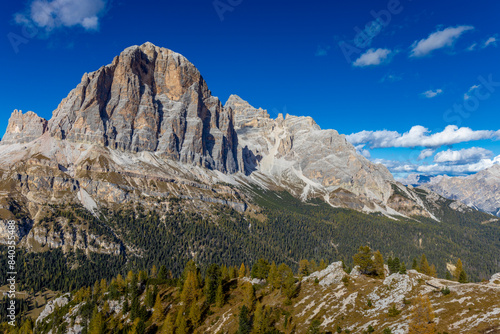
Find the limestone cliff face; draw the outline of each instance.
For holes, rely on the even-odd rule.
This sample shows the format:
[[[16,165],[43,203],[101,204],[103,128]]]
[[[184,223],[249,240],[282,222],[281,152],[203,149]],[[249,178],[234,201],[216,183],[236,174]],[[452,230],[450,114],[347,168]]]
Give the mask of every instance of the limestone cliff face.
[[[146,43],[140,46],[129,47],[113,60],[111,64],[83,76],[81,82],[59,105],[49,123],[50,134],[57,138],[75,142],[94,143],[123,151],[136,152],[151,151],[175,160],[229,173],[233,173],[239,170],[237,159],[237,140],[233,127],[232,115],[223,108],[219,100],[211,95],[206,83],[195,66],[182,56],[169,50],[157,47],[150,43]]]
[[[353,146],[346,141],[345,137],[334,130],[322,130],[311,117],[301,117],[279,114],[276,119],[271,119],[266,110],[255,108],[237,96],[232,95],[224,106],[233,110],[236,128],[240,145],[245,146],[252,155],[246,159],[246,164],[255,170],[272,178],[280,185],[285,187],[305,199],[311,196],[323,196],[327,202],[335,206],[348,207],[359,210],[376,208],[371,203],[386,204],[391,194],[391,182],[394,182],[392,175],[384,166],[374,164],[358,154]]]
[[[48,121],[40,117],[33,112],[29,111],[23,115],[22,111],[14,110],[10,118],[6,132],[3,137],[1,143],[2,144],[24,143],[29,142],[43,135],[47,130]]]

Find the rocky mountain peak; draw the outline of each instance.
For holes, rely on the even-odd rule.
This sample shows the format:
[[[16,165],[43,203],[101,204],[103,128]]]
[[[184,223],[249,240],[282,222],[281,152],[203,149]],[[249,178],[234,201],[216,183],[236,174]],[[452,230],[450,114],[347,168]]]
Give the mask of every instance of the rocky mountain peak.
[[[224,106],[227,110],[231,109],[234,115],[235,127],[254,126],[260,126],[263,124],[267,124],[267,121],[270,120],[270,116],[267,111],[261,108],[255,108],[246,101],[240,97],[236,95],[231,95]]]
[[[237,139],[234,130],[232,113],[225,110],[219,100],[211,95],[206,83],[195,66],[184,57],[170,50],[158,47],[149,42],[142,45],[127,48],[108,65],[102,67],[96,71],[84,75],[80,83],[59,105],[48,124],[50,135],[60,140],[94,144],[128,152],[153,152],[171,159],[229,173],[237,172],[240,168],[237,159]]]
[[[48,123],[45,119],[40,117],[32,111],[28,111],[27,113],[23,114],[21,110],[14,110],[10,117],[6,132],[3,137],[1,143],[3,144],[24,143],[29,142],[41,136],[46,132]]]

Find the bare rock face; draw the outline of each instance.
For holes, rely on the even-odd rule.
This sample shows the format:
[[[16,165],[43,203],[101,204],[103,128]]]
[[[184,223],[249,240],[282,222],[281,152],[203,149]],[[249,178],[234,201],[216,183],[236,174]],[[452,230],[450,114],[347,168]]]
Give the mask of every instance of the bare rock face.
[[[105,66],[94,72],[84,75],[80,84],[65,98],[54,112],[49,124],[50,133],[57,138],[76,142],[95,143],[115,149],[132,152],[151,151],[175,160],[229,173],[233,173],[239,170],[237,159],[237,139],[233,127],[232,115],[223,108],[219,100],[211,95],[206,83],[194,65],[181,55],[167,49],[157,47],[150,43],[146,43],[140,46],[129,47],[113,60],[112,64]]]
[[[383,204],[387,202],[392,192],[391,188],[392,176],[384,166],[372,163],[358,154],[353,146],[335,130],[322,130],[312,118],[278,114],[277,119],[271,119],[266,110],[254,108],[239,97],[232,95],[224,106],[233,110],[236,130],[240,146],[247,148],[251,155],[246,157],[246,165],[276,180],[281,185],[288,185],[289,190],[304,199],[322,194],[330,204],[360,210],[373,201]],[[292,188],[297,184],[297,189]]]
[[[48,122],[31,111],[24,114],[19,110],[14,110],[9,120],[7,130],[2,139],[1,144],[5,144],[24,143],[29,142],[43,135],[47,130]]]
[[[459,201],[467,205],[495,215],[500,217],[500,165],[495,165],[490,168],[469,176],[463,177],[458,177],[438,176],[431,179],[428,183],[424,183],[424,186],[441,195],[447,198]]]

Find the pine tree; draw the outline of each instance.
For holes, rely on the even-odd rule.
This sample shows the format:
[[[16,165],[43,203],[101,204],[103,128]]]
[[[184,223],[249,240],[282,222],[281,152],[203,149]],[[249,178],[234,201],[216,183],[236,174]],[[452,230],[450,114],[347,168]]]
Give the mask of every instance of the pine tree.
[[[216,306],[220,308],[224,306],[225,302],[225,296],[223,290],[223,286],[221,282],[218,287],[217,289],[215,303],[216,301]]]
[[[208,269],[205,276],[205,280],[204,295],[205,293],[207,303],[211,304],[215,302],[217,288],[222,281],[221,276],[221,272],[220,267],[216,264],[212,264]]]
[[[225,282],[229,281],[230,277],[229,272],[229,270],[226,265],[222,265],[224,266],[221,266],[221,277],[224,282]]]
[[[389,256],[387,260],[387,265],[391,274],[392,273],[394,272],[393,268],[394,270],[393,264],[393,260],[391,256]]]
[[[129,312],[130,310],[130,306],[127,298],[125,298],[123,303],[122,310],[123,314],[125,314]]]
[[[245,277],[246,273],[246,269],[244,264],[242,263],[239,270],[238,275],[240,279],[244,277]]]
[[[294,276],[293,277],[293,272],[290,270],[286,275],[283,282],[283,290],[288,300],[290,300],[295,297],[298,292],[299,287],[295,284],[296,280]]]
[[[412,269],[415,270],[419,271],[418,262],[417,264],[417,259],[415,258],[414,257],[412,265]]]
[[[461,270],[458,280],[459,283],[467,283],[468,281],[467,282],[467,277],[466,273],[462,268],[462,272]]]
[[[243,305],[240,310],[239,317],[239,327],[237,333],[238,334],[249,334],[251,330],[251,324],[250,320],[249,311],[245,304]]]
[[[406,268],[405,262],[402,262],[400,268],[399,273],[401,274],[405,274],[407,273]]]
[[[255,262],[253,266],[250,274],[252,278],[264,279],[267,277],[269,270],[270,266],[267,260],[261,258],[256,262]]]
[[[146,294],[145,301],[144,301],[147,307],[151,308],[154,304],[155,300],[153,298],[153,294],[150,288],[148,286],[145,293]]]
[[[355,265],[359,266],[359,270],[360,270],[362,274],[371,275],[375,273],[375,269],[374,262],[372,259],[372,251],[369,246],[361,246],[359,249],[358,253],[353,256],[353,260],[354,264]]]
[[[168,280],[167,279],[167,275],[168,275],[166,266],[164,265],[162,265],[158,273],[158,279],[162,281]]]
[[[310,326],[309,327],[307,331],[308,334],[320,334],[320,330],[321,322],[319,319],[316,319],[312,321]]]
[[[131,320],[135,320],[139,315],[140,307],[140,303],[139,298],[137,294],[134,294],[132,297],[131,305],[130,310],[130,318]]]
[[[409,330],[408,334],[436,334],[435,325],[433,321],[434,317],[434,313],[430,302],[428,296],[417,296],[415,299],[415,305],[412,311],[410,318],[409,326]]]
[[[277,285],[278,271],[275,262],[273,262],[270,267],[270,268],[267,279],[268,283],[275,289],[279,288],[279,285]]]
[[[162,304],[160,295],[158,293],[154,304],[154,309],[152,317],[152,321],[157,323],[162,321],[164,316],[164,309]]]
[[[401,265],[400,263],[400,259],[397,257],[395,257],[392,262],[393,266],[392,270],[391,268],[391,273],[398,273],[400,270]]]

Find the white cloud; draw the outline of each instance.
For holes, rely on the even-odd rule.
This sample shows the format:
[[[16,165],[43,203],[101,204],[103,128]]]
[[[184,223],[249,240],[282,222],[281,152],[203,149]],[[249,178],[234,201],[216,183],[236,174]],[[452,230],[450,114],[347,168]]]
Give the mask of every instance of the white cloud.
[[[470,95],[473,91],[481,87],[480,85],[474,85],[470,87],[468,91],[464,94],[464,100],[468,100],[471,96]]]
[[[449,125],[441,132],[430,134],[430,130],[422,126],[417,125],[412,127],[409,131],[402,134],[396,131],[381,130],[379,131],[363,131],[346,136],[347,140],[354,145],[368,145],[372,148],[407,147],[407,148],[418,147],[436,148],[442,146],[451,145],[466,142],[488,139],[500,139],[500,131],[485,130],[475,131],[466,127],[459,128],[454,125]]]
[[[17,23],[25,25],[30,24],[34,24],[38,27],[44,29],[48,32],[53,31],[55,28],[81,26],[86,30],[97,30],[99,26],[99,16],[105,10],[107,0],[35,0],[31,2],[26,13],[19,13],[15,14],[14,18]]]
[[[412,45],[412,49],[410,53],[410,57],[420,57],[425,56],[431,53],[432,51],[446,47],[451,47],[458,38],[466,31],[474,29],[474,27],[470,26],[458,26],[456,27],[449,27],[443,30],[440,30],[430,34],[428,37],[419,41],[415,41]]]
[[[373,160],[373,162],[383,164],[393,173],[401,176],[413,173],[416,173],[428,175],[435,175],[446,174],[451,176],[468,175],[466,174],[476,173],[480,171],[491,167],[496,164],[500,164],[500,155],[490,159],[482,159],[473,163],[458,165],[460,164],[444,164],[436,163],[428,165],[421,165],[410,163],[406,161],[399,161],[380,159]]]
[[[418,160],[420,161],[432,156],[435,152],[437,150],[433,149],[423,149],[417,159]]]
[[[477,147],[474,147],[466,149],[458,150],[454,150],[448,149],[448,150],[437,153],[434,158],[434,162],[439,163],[445,163],[458,165],[462,165],[467,164],[476,163],[484,159],[488,159],[493,156],[493,152],[483,148]]]
[[[400,81],[403,79],[401,75],[399,75],[391,73],[388,73],[382,77],[379,82],[381,83],[388,82],[395,82]]]
[[[357,59],[353,64],[353,66],[360,67],[370,66],[375,65],[379,65],[385,61],[386,61],[388,57],[391,53],[391,51],[392,50],[379,48],[380,49],[373,49],[373,48],[368,50]]]
[[[491,44],[495,46],[497,46],[497,42],[500,41],[495,37],[497,36],[493,36],[489,38],[488,38],[484,44],[483,46],[484,48],[490,45]]]
[[[439,89],[435,90],[429,90],[421,94],[427,98],[432,98],[442,93],[443,91],[442,89]]]
[[[467,51],[471,51],[475,50],[475,49],[477,45],[477,43],[474,43],[468,47],[467,50]]]
[[[355,147],[358,154],[359,154],[369,159],[371,156],[370,151],[366,149],[365,150],[364,145],[359,145]]]

